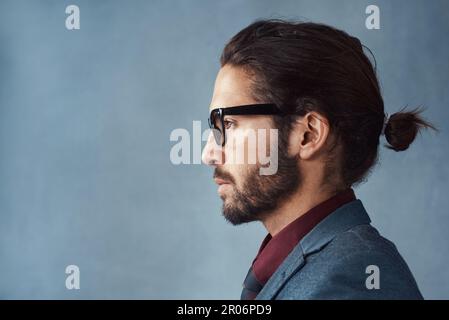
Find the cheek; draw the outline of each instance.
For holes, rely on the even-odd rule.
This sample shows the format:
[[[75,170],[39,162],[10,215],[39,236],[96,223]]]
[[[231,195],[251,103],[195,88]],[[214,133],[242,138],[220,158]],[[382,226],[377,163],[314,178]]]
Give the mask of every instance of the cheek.
[[[247,165],[248,164],[256,164],[257,162],[258,148],[258,144],[257,131],[250,131],[252,132],[248,132],[245,138],[244,145],[244,153]]]
[[[265,144],[270,142],[266,140],[265,132],[260,133],[256,130],[251,128],[246,129],[240,129],[230,132],[227,136],[227,142],[225,148],[225,159],[227,164],[244,165],[255,165],[259,163],[258,155],[260,151],[264,154],[267,149]]]
[[[248,159],[246,163],[249,164],[255,164],[259,167],[262,165],[266,165],[269,160],[272,151],[277,151],[278,145],[278,141],[277,130],[269,128],[262,128],[264,129],[255,130],[253,136],[247,135],[247,138],[245,142],[245,159]]]

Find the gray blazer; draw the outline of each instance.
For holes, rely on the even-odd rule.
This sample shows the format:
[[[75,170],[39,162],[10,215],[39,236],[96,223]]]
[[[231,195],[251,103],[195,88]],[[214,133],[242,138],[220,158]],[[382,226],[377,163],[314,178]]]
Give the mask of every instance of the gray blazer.
[[[322,221],[300,241],[271,277],[257,296],[256,300],[279,299],[423,299],[415,281],[406,263],[400,255],[393,243],[381,236],[375,228],[370,225],[370,219],[360,200],[355,200],[340,207]]]

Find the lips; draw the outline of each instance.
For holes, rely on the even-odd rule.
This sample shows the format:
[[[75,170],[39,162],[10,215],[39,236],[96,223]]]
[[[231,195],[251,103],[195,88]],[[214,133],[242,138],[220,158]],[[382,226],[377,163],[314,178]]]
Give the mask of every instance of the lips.
[[[218,189],[217,191],[220,196],[223,200],[225,199],[225,195],[229,192],[232,187],[230,182],[229,181],[218,178],[214,178],[215,183],[218,185]]]
[[[219,178],[214,178],[215,183],[220,186],[220,185],[229,184],[230,184],[230,182]]]

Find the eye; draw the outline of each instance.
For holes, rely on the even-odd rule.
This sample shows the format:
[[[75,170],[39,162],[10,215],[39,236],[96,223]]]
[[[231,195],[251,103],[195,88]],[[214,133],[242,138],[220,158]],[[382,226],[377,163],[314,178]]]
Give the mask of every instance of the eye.
[[[225,129],[227,129],[231,128],[234,124],[234,122],[230,120],[226,119],[224,121],[224,125]]]

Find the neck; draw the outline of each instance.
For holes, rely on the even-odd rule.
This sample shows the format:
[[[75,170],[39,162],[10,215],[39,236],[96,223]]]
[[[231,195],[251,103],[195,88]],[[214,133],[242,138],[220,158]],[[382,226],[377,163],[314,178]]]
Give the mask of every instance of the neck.
[[[307,188],[300,188],[285,201],[278,206],[278,208],[273,211],[262,220],[262,222],[271,236],[274,236],[286,226],[290,223],[303,215],[308,211],[319,204],[334,196],[338,191],[334,189],[330,190],[323,187]]]

